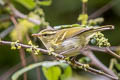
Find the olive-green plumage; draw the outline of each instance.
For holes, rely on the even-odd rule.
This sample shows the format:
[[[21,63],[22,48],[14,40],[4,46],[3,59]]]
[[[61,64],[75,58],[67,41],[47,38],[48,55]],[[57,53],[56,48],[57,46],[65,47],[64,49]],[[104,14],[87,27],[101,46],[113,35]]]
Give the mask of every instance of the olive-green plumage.
[[[98,27],[87,27],[89,28],[77,27],[69,28],[57,30],[49,29],[45,29],[41,31],[39,31],[41,32],[37,34],[33,34],[33,36],[36,36],[40,38],[40,39],[43,43],[47,49],[51,51],[51,49],[56,53],[61,54],[68,57],[74,56],[78,54],[79,54],[80,49],[84,48],[88,43],[91,37],[93,37],[96,32],[100,31],[109,30],[107,29],[111,29],[115,28],[111,25],[106,25],[108,26]]]

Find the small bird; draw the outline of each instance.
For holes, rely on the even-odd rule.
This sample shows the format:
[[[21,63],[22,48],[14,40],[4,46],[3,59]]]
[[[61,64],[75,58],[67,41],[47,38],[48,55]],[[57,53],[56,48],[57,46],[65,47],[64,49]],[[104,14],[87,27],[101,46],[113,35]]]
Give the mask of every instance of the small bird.
[[[41,31],[37,34],[32,34],[32,36],[35,36],[39,38],[47,49],[50,51],[54,52],[58,54],[60,54],[66,57],[76,56],[76,55],[80,54],[80,50],[86,47],[86,46],[90,40],[90,38],[92,38],[96,33],[97,32],[98,32],[106,30],[114,29],[114,26],[110,25],[105,25],[107,26],[95,27],[86,27],[88,28],[82,27],[76,27],[61,29],[57,30],[53,29],[45,29]]]

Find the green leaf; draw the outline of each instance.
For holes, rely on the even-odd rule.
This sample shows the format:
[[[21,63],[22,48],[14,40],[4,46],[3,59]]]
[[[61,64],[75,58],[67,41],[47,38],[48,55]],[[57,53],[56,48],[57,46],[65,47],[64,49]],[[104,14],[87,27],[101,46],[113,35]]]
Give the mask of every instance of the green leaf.
[[[47,6],[51,5],[52,1],[53,0],[50,0],[46,1],[38,1],[37,4],[45,6]]]
[[[47,68],[46,67],[42,67],[42,69],[46,78],[48,79],[46,80],[59,80],[59,76],[61,75],[61,69],[59,67],[55,66]]]
[[[72,70],[70,66],[67,66],[65,70],[64,68],[64,73],[62,74],[60,78],[62,79],[60,80],[67,80],[72,74]]]
[[[91,62],[90,58],[86,57],[83,57],[79,59],[79,62],[82,63],[87,64]]]
[[[119,71],[120,69],[120,64],[115,64],[115,66]]]
[[[45,61],[43,62],[35,63],[25,67],[17,71],[13,74],[11,78],[13,79],[11,80],[18,80],[19,77],[24,73],[31,70],[40,66],[43,66],[44,70],[47,71],[47,69],[52,67],[53,68],[48,71],[51,72],[49,71],[53,70],[52,73],[53,75],[54,73],[53,78],[55,75],[55,78],[51,80],[57,80],[59,75],[61,74],[61,71],[59,67],[54,67],[53,66],[63,65],[64,66],[69,64],[62,63],[57,61]],[[46,73],[47,73],[48,72],[46,72]],[[51,75],[51,74],[50,73],[50,75]]]
[[[45,62],[41,65],[48,68],[56,65],[58,65],[64,67],[68,66],[69,65],[61,62],[55,62],[57,61],[52,62],[48,61],[47,63],[47,61]]]
[[[24,6],[29,9],[33,9],[36,5],[36,4],[34,0],[14,0],[16,1],[23,5]]]
[[[33,33],[37,33],[40,29],[40,27],[36,25],[31,29],[32,34]]]

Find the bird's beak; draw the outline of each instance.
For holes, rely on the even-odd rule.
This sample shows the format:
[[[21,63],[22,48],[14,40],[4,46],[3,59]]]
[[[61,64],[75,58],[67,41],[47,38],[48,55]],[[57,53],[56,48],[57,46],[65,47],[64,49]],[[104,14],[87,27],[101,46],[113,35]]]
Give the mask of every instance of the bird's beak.
[[[37,33],[39,34],[32,34],[33,37],[41,37],[41,34]]]

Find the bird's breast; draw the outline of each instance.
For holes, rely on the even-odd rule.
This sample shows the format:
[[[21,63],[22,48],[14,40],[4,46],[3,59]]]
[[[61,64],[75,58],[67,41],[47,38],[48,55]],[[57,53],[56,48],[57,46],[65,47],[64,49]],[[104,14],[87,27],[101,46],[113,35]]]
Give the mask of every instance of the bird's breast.
[[[63,41],[61,44],[53,46],[53,47],[55,50],[55,52],[59,53],[73,48],[81,47],[80,40],[79,38],[75,37],[74,38],[70,38]]]

